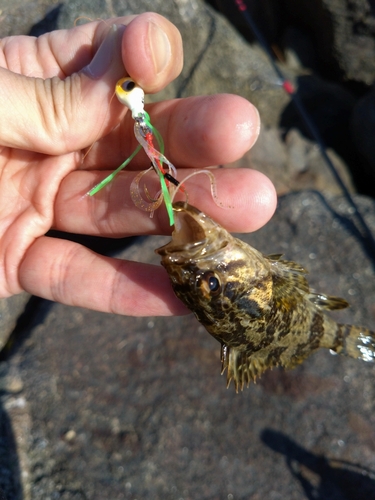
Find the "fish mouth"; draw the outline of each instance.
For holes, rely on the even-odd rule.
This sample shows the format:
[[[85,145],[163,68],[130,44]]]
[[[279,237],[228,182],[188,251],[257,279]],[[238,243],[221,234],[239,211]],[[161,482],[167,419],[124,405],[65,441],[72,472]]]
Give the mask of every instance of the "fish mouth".
[[[194,207],[184,202],[178,202],[173,204],[175,223],[175,228],[172,234],[172,240],[166,245],[156,250],[159,255],[167,255],[179,253],[194,252],[199,253],[201,247],[207,243],[207,237],[205,229],[202,223],[202,218],[204,214]]]
[[[182,246],[184,247],[192,245],[194,246],[198,243],[203,242],[206,238],[205,232],[199,219],[202,213],[196,208],[179,201],[173,206],[175,213],[175,230],[172,236],[172,241],[175,246]]]

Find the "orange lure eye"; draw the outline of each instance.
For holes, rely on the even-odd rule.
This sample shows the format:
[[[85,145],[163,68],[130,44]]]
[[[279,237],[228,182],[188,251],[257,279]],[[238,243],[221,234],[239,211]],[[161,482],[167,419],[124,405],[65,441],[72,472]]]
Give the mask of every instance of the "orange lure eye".
[[[129,108],[132,113],[132,117],[134,118],[138,117],[144,113],[144,92],[142,88],[133,80],[129,76],[121,79],[116,83],[115,92],[117,97],[120,102]]]

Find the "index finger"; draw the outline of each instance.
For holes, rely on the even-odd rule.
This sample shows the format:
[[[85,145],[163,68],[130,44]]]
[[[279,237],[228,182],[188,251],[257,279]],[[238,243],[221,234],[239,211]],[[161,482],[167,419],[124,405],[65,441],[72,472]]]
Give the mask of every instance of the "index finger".
[[[177,167],[187,167],[204,168],[208,166],[233,162],[239,158],[252,147],[258,136],[260,128],[260,120],[258,111],[250,102],[240,96],[227,94],[217,94],[218,95],[198,96],[171,100],[155,103],[147,107],[153,124],[162,136],[165,144],[165,156]],[[84,161],[83,168],[88,169],[115,169],[129,157],[138,145],[133,130],[134,122],[129,112],[116,129],[92,146]],[[138,154],[126,169],[144,170],[149,167],[149,161],[145,154]]]
[[[1,76],[0,101],[2,108],[0,123],[1,134],[0,142],[4,146],[56,155],[79,150],[88,146],[113,129],[126,111],[116,99],[112,102],[116,81],[126,73],[123,56],[130,68],[134,67],[136,59],[139,68],[146,71],[143,84],[146,91],[158,91],[178,75],[182,62],[182,46],[179,32],[170,22],[158,15],[145,13],[138,17],[134,26],[129,25],[129,30],[134,36],[134,41],[124,34],[125,28],[117,18],[114,23],[97,22],[67,30],[52,32],[39,38],[29,37],[12,37],[4,39],[0,44],[0,72]],[[166,45],[152,44],[147,32],[158,23],[167,40]],[[157,62],[162,57],[166,57],[164,66],[161,70]]]
[[[84,23],[69,29],[58,30],[47,33],[37,38],[29,36],[6,37],[0,40],[0,67],[29,77],[46,79],[56,77],[63,79],[72,74],[80,71],[91,63],[97,57],[94,67],[101,63],[100,59],[105,60],[110,63],[113,56],[108,47],[103,47],[102,54],[98,53],[102,44],[110,33],[114,26],[126,28],[121,44],[122,71],[117,78],[124,76],[126,71],[143,87],[146,92],[155,92],[160,90],[177,76],[182,68],[182,43],[180,33],[174,25],[162,16],[155,13],[144,13],[139,15],[126,16]],[[158,68],[163,62],[167,62],[164,69],[158,72]]]

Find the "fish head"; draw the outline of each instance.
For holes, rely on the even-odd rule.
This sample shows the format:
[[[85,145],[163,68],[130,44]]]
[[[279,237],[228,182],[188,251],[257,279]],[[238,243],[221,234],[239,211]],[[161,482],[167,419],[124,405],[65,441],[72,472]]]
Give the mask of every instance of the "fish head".
[[[239,315],[246,316],[246,322],[252,314],[255,318],[260,316],[260,299],[264,302],[268,299],[272,291],[269,287],[270,279],[270,265],[260,252],[233,236],[219,224],[198,209],[183,202],[178,202],[173,205],[175,216],[175,226],[171,242],[155,251],[161,256],[161,262],[167,271],[176,295],[195,313],[199,320],[210,332],[228,329],[227,321],[232,317],[232,326],[241,319]]]

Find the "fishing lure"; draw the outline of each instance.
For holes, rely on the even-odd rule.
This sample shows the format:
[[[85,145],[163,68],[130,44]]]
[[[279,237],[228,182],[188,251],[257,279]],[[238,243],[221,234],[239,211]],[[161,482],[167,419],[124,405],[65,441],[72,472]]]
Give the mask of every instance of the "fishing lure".
[[[178,191],[185,193],[185,202],[188,203],[188,195],[183,184],[195,175],[202,173],[209,177],[212,198],[217,205],[222,208],[231,208],[222,204],[219,200],[217,193],[215,175],[209,170],[199,170],[190,174],[181,182],[177,180],[177,171],[175,167],[164,155],[164,143],[161,135],[151,123],[149,114],[144,109],[144,90],[130,78],[126,77],[119,80],[116,85],[115,93],[120,102],[130,109],[134,122],[134,133],[139,144],[132,154],[113,172],[90,190],[87,194],[93,196],[115,178],[118,173],[127,166],[139,151],[143,148],[152,163],[150,168],[137,174],[130,185],[130,193],[132,200],[137,207],[149,212],[151,216],[164,200],[169,217],[170,225],[174,225],[174,212],[172,204]],[[140,184],[142,177],[152,170],[158,175],[161,188],[154,198],[150,195],[145,186],[144,191],[146,199],[141,195]],[[160,151],[154,147],[154,137],[158,144]]]
[[[171,183],[180,189],[184,190],[176,179],[177,175],[177,171],[173,164],[164,156],[164,143],[161,135],[158,131],[151,123],[149,114],[144,109],[144,90],[130,78],[126,77],[119,80],[116,85],[115,93],[119,101],[123,104],[128,107],[134,120],[134,133],[139,144],[132,154],[113,172],[90,190],[87,194],[91,197],[98,192],[114,179],[117,174],[129,164],[139,151],[143,148],[147,155],[151,161],[151,165],[150,169],[140,172],[134,179],[131,185],[130,191],[131,197],[136,206],[151,213],[151,216],[164,200],[169,217],[170,225],[174,225],[174,217],[171,198],[168,187]],[[154,199],[151,197],[145,187],[145,194],[148,200],[147,202],[140,194],[139,184],[143,176],[151,170],[154,170],[158,175],[161,188]],[[154,145],[154,138],[156,139],[160,151],[157,150]]]

